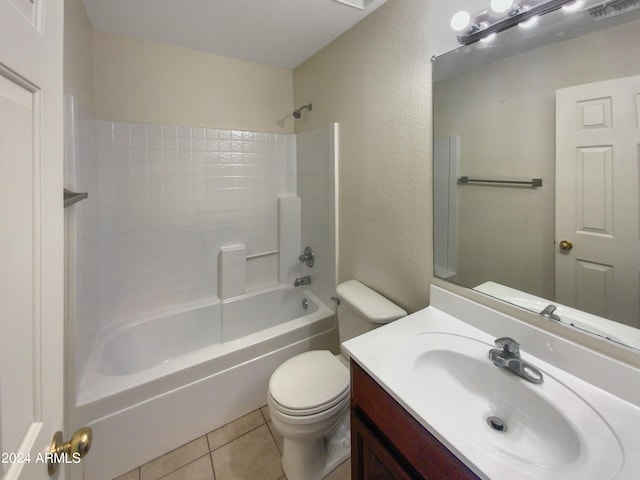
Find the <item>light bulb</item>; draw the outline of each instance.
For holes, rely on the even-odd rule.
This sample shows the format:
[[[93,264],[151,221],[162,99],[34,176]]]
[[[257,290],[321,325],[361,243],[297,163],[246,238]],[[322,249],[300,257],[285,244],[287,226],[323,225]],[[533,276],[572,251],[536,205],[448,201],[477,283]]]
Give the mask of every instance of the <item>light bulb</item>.
[[[497,33],[494,32],[480,39],[480,42],[487,44],[491,43],[497,36]]]
[[[450,24],[452,29],[458,32],[460,32],[468,28],[471,23],[471,18],[469,13],[465,11],[460,11],[453,15]]]
[[[508,11],[512,8],[513,4],[513,0],[491,0],[490,6],[491,5],[492,10],[497,13],[503,13]]]
[[[521,22],[518,24],[520,28],[527,29],[532,28],[538,24],[539,20],[539,16],[534,16],[525,21]]]
[[[574,1],[566,4],[562,6],[562,9],[567,12],[574,12],[578,10],[583,6],[584,2],[583,0],[576,0]]]

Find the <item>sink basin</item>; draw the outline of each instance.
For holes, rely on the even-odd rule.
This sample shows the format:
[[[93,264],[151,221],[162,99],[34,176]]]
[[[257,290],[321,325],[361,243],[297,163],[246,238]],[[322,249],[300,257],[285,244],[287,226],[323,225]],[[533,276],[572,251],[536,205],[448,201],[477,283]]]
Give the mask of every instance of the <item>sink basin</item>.
[[[619,440],[606,422],[584,399],[541,367],[534,358],[523,357],[541,370],[544,376],[544,383],[537,385],[492,364],[486,354],[494,345],[472,338],[448,333],[425,333],[412,336],[398,348],[387,366],[394,391],[399,393],[409,408],[414,410],[453,450],[475,463],[482,456],[483,462],[494,466],[501,475],[513,470],[513,478],[607,479],[616,476],[623,464],[623,452]]]

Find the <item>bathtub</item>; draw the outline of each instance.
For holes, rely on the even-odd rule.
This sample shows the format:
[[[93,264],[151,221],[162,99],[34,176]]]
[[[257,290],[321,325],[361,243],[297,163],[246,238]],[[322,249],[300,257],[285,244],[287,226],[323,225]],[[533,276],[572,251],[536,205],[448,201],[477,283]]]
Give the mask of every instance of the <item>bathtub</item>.
[[[95,447],[82,463],[84,479],[109,480],[208,432],[265,404],[268,381],[273,370],[288,358],[313,348],[334,350],[337,346],[336,318],[333,312],[308,290],[279,286],[274,288],[222,301],[217,300],[189,306],[189,308],[118,325],[102,333],[93,350],[75,400],[76,406],[70,414],[71,428],[87,425],[93,428]]]

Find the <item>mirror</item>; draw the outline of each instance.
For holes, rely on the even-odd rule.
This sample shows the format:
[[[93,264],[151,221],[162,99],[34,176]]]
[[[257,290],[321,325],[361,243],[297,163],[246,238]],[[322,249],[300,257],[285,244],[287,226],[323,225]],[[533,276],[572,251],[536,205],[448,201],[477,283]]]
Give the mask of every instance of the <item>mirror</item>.
[[[590,1],[582,10],[570,14],[560,9],[541,17],[537,27],[529,30],[515,27],[498,34],[492,43],[474,43],[433,59],[434,155],[434,276],[491,295],[563,323],[640,350],[640,216],[638,196],[640,141],[640,3],[616,1],[612,2]],[[591,14],[588,10],[602,4],[631,6],[627,11],[605,6],[609,13]]]

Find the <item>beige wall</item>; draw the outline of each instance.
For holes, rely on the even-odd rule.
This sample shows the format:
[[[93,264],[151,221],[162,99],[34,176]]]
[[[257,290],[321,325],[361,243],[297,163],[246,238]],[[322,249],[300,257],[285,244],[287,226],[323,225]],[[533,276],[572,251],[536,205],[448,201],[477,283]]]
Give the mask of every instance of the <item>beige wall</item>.
[[[82,0],[65,0],[64,5],[64,93],[74,95],[80,107],[89,113],[95,116],[95,103],[93,69],[93,30],[86,13]]]
[[[295,105],[313,102],[313,112],[304,112],[296,127],[297,132],[319,127],[339,121],[340,183],[339,281],[357,278],[412,312],[427,304],[432,268],[431,154],[430,53],[427,35],[428,2],[424,0],[392,0],[294,70]]]
[[[94,31],[95,55],[95,77],[97,116],[108,120],[159,124],[182,125],[288,133],[293,132],[293,76],[291,70],[253,63],[149,41],[141,40]]]
[[[113,35],[93,30],[81,0],[65,0],[64,77],[64,92],[75,96],[80,107],[99,118],[117,121],[197,126],[285,133],[293,133],[293,72],[288,69],[267,66],[158,43]]]

